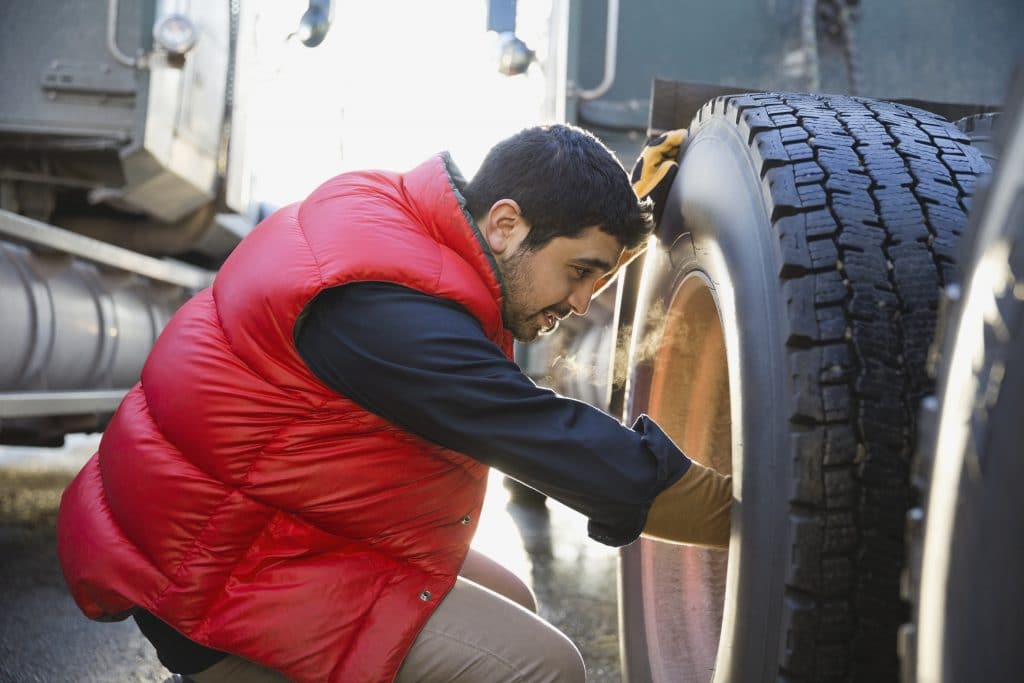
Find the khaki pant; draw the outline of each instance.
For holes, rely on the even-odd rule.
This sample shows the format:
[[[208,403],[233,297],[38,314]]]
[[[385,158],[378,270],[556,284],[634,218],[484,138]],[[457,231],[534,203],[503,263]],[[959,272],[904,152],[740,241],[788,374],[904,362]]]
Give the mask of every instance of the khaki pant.
[[[536,603],[528,587],[504,567],[471,549],[454,587],[437,608],[418,636],[397,675],[396,683],[580,683],[585,681],[585,668],[579,652],[567,637],[536,615]],[[208,669],[188,677],[196,683],[285,683],[287,679],[275,672],[235,656],[229,656]]]

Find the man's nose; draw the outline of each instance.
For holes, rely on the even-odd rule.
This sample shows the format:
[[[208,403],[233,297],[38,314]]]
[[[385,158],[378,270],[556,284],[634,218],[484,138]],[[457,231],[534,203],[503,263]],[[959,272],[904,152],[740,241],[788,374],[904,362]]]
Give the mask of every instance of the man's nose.
[[[574,313],[581,316],[585,315],[589,308],[591,301],[592,286],[586,287],[576,287],[570,296],[568,300],[569,305]]]

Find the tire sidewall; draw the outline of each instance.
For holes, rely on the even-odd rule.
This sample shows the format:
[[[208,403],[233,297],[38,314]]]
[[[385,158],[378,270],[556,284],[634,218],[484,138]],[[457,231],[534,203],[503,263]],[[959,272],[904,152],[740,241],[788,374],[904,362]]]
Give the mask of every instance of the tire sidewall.
[[[780,293],[779,277],[781,258],[766,207],[765,190],[738,129],[719,115],[695,124],[686,146],[658,234],[659,247],[647,257],[636,320],[641,322],[658,302],[668,310],[673,295],[686,278],[701,277],[708,282],[721,318],[728,359],[732,425],[734,500],[724,612],[714,681],[768,681],[776,676],[780,651],[787,550],[791,542],[787,523],[789,483],[793,479],[789,440],[784,319],[786,307]],[[623,602],[639,596],[640,580],[636,567],[642,562],[645,542],[632,544],[623,554]],[[631,363],[634,369],[627,399],[627,411],[632,418],[645,411],[651,371]],[[641,680],[644,667],[636,658],[646,656],[646,644],[632,632],[624,638],[625,667],[633,680]],[[623,628],[635,631],[639,627],[626,604]]]

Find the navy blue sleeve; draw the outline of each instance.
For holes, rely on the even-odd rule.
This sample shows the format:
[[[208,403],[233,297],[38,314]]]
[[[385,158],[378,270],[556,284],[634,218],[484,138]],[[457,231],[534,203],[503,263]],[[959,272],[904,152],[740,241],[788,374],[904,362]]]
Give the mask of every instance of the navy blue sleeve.
[[[389,283],[363,282],[326,290],[308,305],[296,337],[298,351],[313,373],[332,389],[425,439],[470,456],[546,494],[589,517],[589,536],[607,545],[621,545],[636,539],[645,524],[647,512],[655,496],[682,476],[690,462],[653,421],[643,416],[631,430],[596,408],[537,386],[487,338],[477,320],[457,304]]]

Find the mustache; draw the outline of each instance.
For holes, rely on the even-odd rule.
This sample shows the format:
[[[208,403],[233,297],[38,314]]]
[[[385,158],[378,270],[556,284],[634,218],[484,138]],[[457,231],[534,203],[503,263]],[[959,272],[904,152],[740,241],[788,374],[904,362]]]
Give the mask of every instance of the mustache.
[[[572,309],[569,307],[560,308],[553,306],[545,308],[542,312],[546,311],[554,313],[558,319],[563,319],[567,317],[572,313]]]

